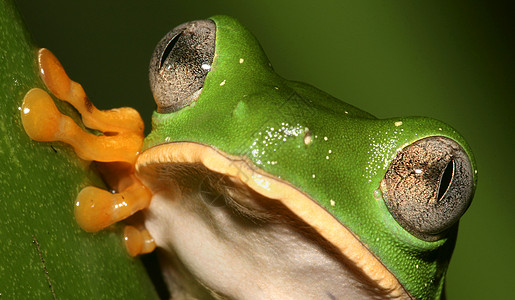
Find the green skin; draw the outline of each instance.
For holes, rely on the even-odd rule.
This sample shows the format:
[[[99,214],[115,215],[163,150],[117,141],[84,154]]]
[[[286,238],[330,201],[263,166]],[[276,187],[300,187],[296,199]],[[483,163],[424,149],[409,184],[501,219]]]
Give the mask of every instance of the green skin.
[[[440,240],[429,242],[416,238],[398,224],[388,210],[378,189],[389,165],[398,150],[422,138],[432,136],[443,136],[454,140],[464,148],[472,162],[472,169],[476,170],[474,159],[468,145],[456,131],[447,125],[432,119],[420,117],[395,118],[380,120],[371,115],[306,84],[286,80],[275,73],[256,39],[234,19],[223,16],[212,17],[217,26],[215,57],[199,98],[194,104],[172,113],[162,114],[156,112],[153,116],[153,130],[145,140],[144,149],[171,141],[189,141],[209,145],[230,154],[247,157],[259,168],[290,183],[314,199],[360,239],[375,256],[395,275],[403,286],[413,297],[422,299],[437,298],[442,294],[446,272],[456,239],[456,230],[452,230]],[[304,140],[307,129],[311,134],[312,142],[307,145]],[[474,174],[474,186],[477,179]]]

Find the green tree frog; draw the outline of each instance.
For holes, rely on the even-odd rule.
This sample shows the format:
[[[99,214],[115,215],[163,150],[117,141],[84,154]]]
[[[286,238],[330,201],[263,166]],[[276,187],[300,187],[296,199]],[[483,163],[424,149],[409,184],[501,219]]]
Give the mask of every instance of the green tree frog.
[[[150,62],[150,84],[157,107],[152,120],[152,132],[142,141],[142,124],[138,114],[129,109],[102,112],[95,109],[80,86],[69,79],[57,60],[46,50],[40,50],[39,61],[43,79],[54,96],[69,102],[79,110],[86,126],[105,133],[99,137],[85,132],[52,108],[50,96],[41,90],[31,90],[25,97],[22,115],[26,131],[37,141],[59,140],[71,144],[82,159],[109,162],[100,170],[116,194],[88,186],[79,194],[75,211],[78,223],[87,231],[97,231],[142,209],[143,223],[127,227],[125,237],[131,254],[146,253],[157,247],[165,280],[173,299],[367,299],[430,299],[442,297],[446,271],[455,243],[459,219],[470,205],[477,181],[477,171],[470,148],[461,136],[449,126],[433,119],[418,117],[396,118],[380,120],[307,84],[287,80],[276,74],[255,37],[234,19],[226,16],[216,16],[210,19],[190,22],[174,28],[157,45]]]

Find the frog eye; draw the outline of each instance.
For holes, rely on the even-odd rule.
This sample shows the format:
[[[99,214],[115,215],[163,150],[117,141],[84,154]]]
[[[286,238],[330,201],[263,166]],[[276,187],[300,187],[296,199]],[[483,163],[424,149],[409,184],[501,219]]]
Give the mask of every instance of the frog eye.
[[[471,163],[464,149],[458,143],[448,138],[435,136],[422,139],[402,149],[391,163],[381,183],[381,190],[389,211],[400,225],[415,236],[424,240],[431,241],[439,239],[447,229],[455,225],[469,206],[473,196],[474,188],[472,169]]]
[[[157,111],[161,113],[166,113],[176,111],[196,101],[202,89],[206,77],[211,67],[214,55],[215,47],[216,24],[211,20],[198,20],[179,25],[166,34],[166,35],[158,44],[155,49],[151,59],[149,73],[150,85],[157,107]]]

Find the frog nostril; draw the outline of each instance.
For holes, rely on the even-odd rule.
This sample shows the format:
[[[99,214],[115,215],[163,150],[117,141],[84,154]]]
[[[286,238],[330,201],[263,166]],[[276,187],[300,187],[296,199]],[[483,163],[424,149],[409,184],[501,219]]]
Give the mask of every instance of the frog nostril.
[[[170,41],[166,47],[161,57],[159,69],[160,67],[161,69],[165,61],[168,57],[171,51],[172,51],[182,34],[182,32],[180,32],[171,40]]]

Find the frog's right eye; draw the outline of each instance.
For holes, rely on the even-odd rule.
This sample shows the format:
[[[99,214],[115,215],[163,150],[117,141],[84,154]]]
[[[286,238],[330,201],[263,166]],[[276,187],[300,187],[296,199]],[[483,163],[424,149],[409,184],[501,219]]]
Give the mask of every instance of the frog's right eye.
[[[157,111],[161,113],[167,113],[176,111],[196,101],[202,89],[206,77],[211,67],[215,50],[216,24],[211,20],[199,20],[186,23],[178,26],[171,30],[157,45],[151,58],[149,76],[151,88],[157,107]]]
[[[474,192],[474,185],[471,161],[463,148],[456,142],[450,138],[439,136],[431,136],[417,141],[399,151],[396,157],[391,163],[381,183],[381,190],[389,210],[398,223],[413,235],[427,241],[433,241],[441,238],[446,230],[455,225],[469,206]]]

